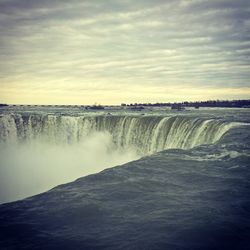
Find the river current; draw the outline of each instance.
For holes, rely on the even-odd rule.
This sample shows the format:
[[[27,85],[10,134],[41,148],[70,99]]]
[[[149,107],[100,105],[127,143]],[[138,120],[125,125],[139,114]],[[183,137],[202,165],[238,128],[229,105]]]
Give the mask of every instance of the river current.
[[[0,153],[1,157],[0,166],[0,202],[12,201],[45,191],[59,184],[68,182],[85,175],[95,173],[109,167],[122,164],[166,149],[190,149],[202,145],[218,143],[223,136],[238,128],[243,128],[249,124],[249,109],[203,109],[197,110],[191,109],[180,112],[162,108],[146,109],[140,112],[127,109],[110,108],[103,111],[87,111],[77,107],[67,107],[11,106],[0,110]],[[240,135],[239,138],[232,138],[232,140],[241,140]]]
[[[250,134],[249,129],[250,109],[208,109],[173,111],[165,108],[159,109],[146,109],[140,112],[126,109],[110,109],[102,111],[88,111],[75,107],[10,107],[1,110],[0,121],[1,154],[0,167],[0,197],[2,203],[36,195],[19,201],[2,204],[0,208],[0,249],[62,249],[139,250],[188,250],[219,250],[223,249],[246,250],[250,248],[249,238],[250,234]]]

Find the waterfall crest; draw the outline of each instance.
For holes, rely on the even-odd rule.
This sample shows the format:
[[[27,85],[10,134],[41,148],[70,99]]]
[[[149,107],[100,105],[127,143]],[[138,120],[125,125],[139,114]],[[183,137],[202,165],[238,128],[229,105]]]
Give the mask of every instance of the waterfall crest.
[[[127,116],[123,115],[111,116],[106,115],[86,116],[74,116],[54,115],[48,114],[44,115],[30,114],[9,114],[0,116],[0,140],[5,143],[17,143],[37,139],[47,142],[71,144],[84,140],[88,136],[95,132],[103,131],[111,134],[113,141],[117,147],[125,148],[129,146],[135,148],[139,154],[147,154],[171,148],[175,148],[188,149],[198,145],[213,143],[219,140],[223,134],[236,124],[220,120],[212,119],[196,118],[184,116],[174,116],[170,117],[156,116]]]

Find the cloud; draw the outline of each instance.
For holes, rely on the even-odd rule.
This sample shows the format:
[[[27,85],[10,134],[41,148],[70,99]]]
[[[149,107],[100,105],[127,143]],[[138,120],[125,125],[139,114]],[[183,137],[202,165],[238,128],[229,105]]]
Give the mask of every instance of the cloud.
[[[246,1],[216,0],[204,1],[196,0],[184,1],[142,0],[134,1],[130,0],[122,1],[109,0],[105,1],[53,1],[45,0],[39,1],[9,0],[0,2],[0,20],[1,24],[0,37],[0,65],[1,77],[0,90],[5,93],[12,89],[19,89],[28,90],[31,96],[34,90],[54,92],[56,88],[62,93],[67,91],[69,85],[83,94],[105,93],[114,90],[126,91],[132,89],[134,85],[141,86],[142,100],[144,92],[146,102],[149,98],[148,94],[153,87],[159,90],[163,87],[168,89],[175,86],[185,89],[191,84],[191,89],[201,88],[212,88],[225,89],[225,93],[229,93],[232,88],[237,89],[239,97],[243,96],[240,90],[249,86],[250,73],[249,66],[250,44],[250,4]],[[8,101],[8,95],[0,95],[0,99]],[[250,96],[249,91],[243,97]],[[182,98],[186,98],[186,94],[182,94]],[[109,99],[102,96],[103,100]],[[29,96],[26,96],[28,103]]]

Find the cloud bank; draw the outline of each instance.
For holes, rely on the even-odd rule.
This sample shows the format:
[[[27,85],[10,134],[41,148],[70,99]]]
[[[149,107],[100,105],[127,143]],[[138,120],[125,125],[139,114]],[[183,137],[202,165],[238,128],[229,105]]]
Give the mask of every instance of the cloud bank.
[[[1,24],[0,35],[0,69],[1,73],[0,90],[0,101],[14,103],[59,103],[84,104],[97,102],[109,104],[138,101],[167,101],[186,100],[250,98],[250,65],[250,1],[236,0],[172,0],[168,1],[158,0],[153,1],[143,0],[134,1],[130,0],[84,1],[76,0],[70,1],[43,0],[39,1],[11,0],[1,0],[0,5],[0,20]]]

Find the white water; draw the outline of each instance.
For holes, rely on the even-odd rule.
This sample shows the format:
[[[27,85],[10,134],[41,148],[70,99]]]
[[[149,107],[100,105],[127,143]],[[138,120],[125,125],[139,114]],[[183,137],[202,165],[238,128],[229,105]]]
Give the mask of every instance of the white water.
[[[127,148],[133,146],[141,156],[143,155],[170,148],[178,148],[187,149],[198,145],[212,143],[216,142],[228,130],[236,124],[214,119],[209,120],[205,119],[180,116],[171,117],[153,116],[147,116],[143,117],[139,116],[84,116],[76,117],[72,116],[48,115],[30,115],[26,116],[16,115],[5,115],[0,118],[0,137],[2,142],[12,144],[26,141],[39,140],[45,142],[57,144],[74,144],[83,141],[91,134],[97,132],[108,132],[112,137],[112,141],[120,148]]]
[[[21,144],[9,145],[0,150],[0,203],[19,199],[45,191],[59,184],[69,182],[86,175],[96,173],[108,167],[119,165],[139,158],[131,149],[117,149],[112,142],[112,138],[109,133],[101,132],[96,132],[87,137],[84,141],[80,141],[73,144],[60,144],[52,143],[36,140],[30,140]]]
[[[76,116],[46,115],[8,114],[0,117],[0,134],[1,148],[0,155],[1,159],[0,176],[0,202],[6,202],[26,197],[49,189],[56,185],[74,180],[79,177],[100,171],[106,168],[134,160],[144,155],[170,148],[180,148],[187,149],[201,144],[214,143],[228,130],[235,124],[213,119],[208,120],[199,118],[183,117],[179,116],[173,117],[151,116]]]

